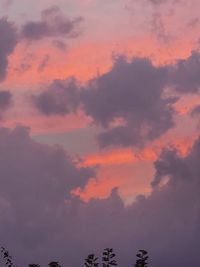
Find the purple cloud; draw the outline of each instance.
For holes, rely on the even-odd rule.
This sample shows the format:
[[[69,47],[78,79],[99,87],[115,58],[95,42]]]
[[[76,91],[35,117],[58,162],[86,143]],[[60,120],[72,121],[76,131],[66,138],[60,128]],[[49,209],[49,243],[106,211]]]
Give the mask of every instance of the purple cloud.
[[[185,93],[198,93],[198,91],[200,87],[200,53],[196,51],[193,51],[191,55],[188,58],[184,59],[177,60],[177,61],[174,65],[170,66],[169,67],[169,73],[170,81],[171,83],[178,92]]]
[[[163,98],[163,91],[168,79],[168,69],[164,67],[157,67],[153,66],[150,60],[141,58],[134,58],[130,63],[123,57],[117,57],[111,70],[105,74],[89,82],[85,87],[81,88],[78,84],[75,79],[71,81],[54,81],[47,90],[36,96],[34,96],[33,101],[38,110],[47,115],[64,115],[77,110],[82,105],[83,110],[87,115],[92,117],[95,123],[100,125],[105,131],[98,136],[99,144],[103,147],[111,145],[117,145],[128,146],[132,145],[139,146],[143,145],[146,141],[156,139],[173,126],[173,116],[174,112],[172,105],[176,99],[171,97]],[[121,119],[125,122],[123,126],[112,127],[112,123],[117,119]]]
[[[48,54],[46,54],[41,61],[38,67],[38,72],[40,72],[44,70],[48,64],[50,59],[50,55]]]
[[[53,40],[52,42],[53,46],[62,51],[66,51],[67,47],[67,45],[64,41],[57,39],[58,40]]]
[[[18,41],[17,31],[13,23],[9,22],[8,22],[7,18],[1,18],[0,21],[0,37],[1,35],[0,44],[0,81],[4,80],[6,77],[7,70],[8,64],[8,56],[13,52],[16,45]]]
[[[173,116],[174,112],[172,105],[176,99],[171,97],[163,98],[163,92],[167,82],[168,73],[166,67],[157,67],[153,66],[150,60],[141,58],[135,58],[129,63],[125,58],[121,57],[116,59],[115,63],[110,71],[89,83],[88,88],[82,92],[82,100],[85,112],[94,119],[95,123],[99,124],[106,130],[99,135],[99,142],[101,146],[118,145],[128,146],[133,145],[139,146],[144,144],[148,140],[154,140],[160,136],[173,126]],[[122,119],[125,125],[112,127],[112,123],[118,118]]]
[[[58,80],[53,82],[48,89],[33,97],[33,103],[39,111],[46,115],[65,115],[75,111],[81,107],[85,113],[92,118],[94,123],[100,126],[102,130],[98,136],[98,142],[101,147],[113,146],[143,146],[146,142],[155,140],[164,134],[175,125],[173,119],[175,112],[173,105],[178,99],[178,97],[166,96],[165,91],[167,87],[172,89],[180,94],[198,93],[200,85],[200,54],[194,51],[188,58],[177,60],[175,63],[164,66],[154,66],[148,58],[134,58],[129,61],[124,57],[120,56],[116,58],[110,71],[89,81],[86,85],[82,86],[77,82],[75,78],[71,80]],[[117,120],[122,122],[116,126]]]
[[[12,96],[10,92],[8,91],[0,91],[0,117],[2,116],[1,112],[2,113],[5,111],[11,106],[12,102]]]
[[[199,205],[200,201],[199,177],[200,169],[200,139],[196,142],[188,155],[184,158],[180,157],[174,150],[165,150],[155,164],[155,182],[152,194],[148,197],[138,196],[135,203],[129,206],[125,207],[115,188],[108,199],[101,200],[91,200],[87,203],[83,203],[80,199],[72,197],[70,193],[71,189],[77,186],[83,187],[90,177],[94,176],[93,169],[79,169],[61,148],[39,144],[30,138],[25,128],[19,128],[12,130],[0,128],[0,148],[2,152],[0,156],[0,231],[2,244],[8,247],[16,263],[24,266],[31,262],[37,262],[45,265],[52,260],[59,260],[62,265],[67,264],[72,267],[81,266],[85,257],[91,252],[100,253],[104,247],[114,247],[117,254],[117,258],[120,266],[131,266],[135,261],[135,253],[140,247],[149,250],[151,265],[157,267],[162,266],[166,267],[171,266],[177,267],[198,266],[198,250],[200,243],[199,227],[200,217]],[[162,180],[168,177],[168,182],[162,187]]]
[[[95,176],[94,170],[89,168],[81,168],[77,167],[74,161],[67,155],[63,149],[57,146],[52,147],[35,142],[30,138],[27,128],[19,127],[13,130],[9,130],[4,128],[0,128],[0,147],[1,151],[0,160],[0,182],[1,186],[0,193],[0,203],[1,225],[0,229],[1,235],[4,231],[4,241],[9,243],[10,237],[15,236],[15,242],[26,244],[28,249],[39,247],[45,241],[50,237],[50,233],[55,231],[59,225],[63,227],[68,221],[67,203],[71,197],[70,191],[77,187],[83,188],[89,179]],[[65,217],[66,221],[62,220]]]
[[[181,2],[183,0],[143,0],[146,2],[151,4],[155,6],[155,7],[158,6],[165,4],[165,5],[169,3],[171,3],[173,5]]]
[[[76,111],[79,105],[80,100],[79,97],[79,87],[75,79],[69,79],[65,81],[57,80],[56,80],[51,83],[47,90],[32,98],[34,104],[37,108],[39,111],[48,116],[53,115],[63,115]]]
[[[68,18],[63,14],[58,6],[53,6],[49,8],[42,11],[41,16],[41,20],[39,21],[29,21],[24,25],[23,25],[21,33],[22,37],[22,38],[26,38],[27,40],[34,41],[40,40],[44,38],[60,37],[67,38],[73,38],[77,37],[80,33],[80,23],[83,19],[82,17],[78,17],[74,19],[70,19]]]
[[[82,102],[86,114],[92,117],[94,122],[102,126],[103,130],[98,136],[98,140],[101,147],[105,147],[110,145],[135,146],[143,145],[147,141],[153,140],[161,136],[168,130],[174,126],[173,119],[174,114],[173,105],[178,99],[173,97],[164,98],[165,87],[170,87],[180,94],[199,93],[200,83],[200,53],[194,51],[188,58],[178,60],[173,64],[157,67],[153,66],[150,60],[139,58],[134,58],[129,62],[122,58],[117,59],[110,71],[89,83],[87,90],[82,91]],[[124,122],[123,125],[113,127],[112,123],[119,118]],[[198,108],[193,112],[198,113]]]
[[[191,115],[194,116],[199,115],[200,113],[200,105],[198,105],[194,108],[193,109],[191,112]]]
[[[158,6],[165,3],[170,2],[167,0],[144,0],[142,1],[143,5],[145,3],[151,4],[157,6]],[[136,3],[141,3],[141,1],[135,0],[131,0]]]
[[[149,25],[151,26],[150,29],[152,33],[156,36],[158,40],[165,44],[165,45],[170,43],[174,38],[168,31],[166,28],[165,24],[164,24],[162,16],[160,12],[156,11],[152,14],[152,17]]]

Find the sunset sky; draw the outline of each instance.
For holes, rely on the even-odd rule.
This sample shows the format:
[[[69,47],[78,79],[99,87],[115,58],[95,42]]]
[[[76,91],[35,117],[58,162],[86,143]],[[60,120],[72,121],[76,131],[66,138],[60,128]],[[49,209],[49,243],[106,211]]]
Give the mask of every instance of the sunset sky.
[[[106,247],[113,247],[117,254],[119,266],[133,266],[137,249],[149,250],[151,266],[174,267],[199,266],[200,224],[200,39],[200,0],[30,0],[0,0],[0,196],[0,245],[6,246],[12,254],[17,266],[26,266],[30,263],[38,263],[45,267],[52,260],[57,260],[64,266],[79,267],[88,253],[96,253],[101,259],[101,251]]]

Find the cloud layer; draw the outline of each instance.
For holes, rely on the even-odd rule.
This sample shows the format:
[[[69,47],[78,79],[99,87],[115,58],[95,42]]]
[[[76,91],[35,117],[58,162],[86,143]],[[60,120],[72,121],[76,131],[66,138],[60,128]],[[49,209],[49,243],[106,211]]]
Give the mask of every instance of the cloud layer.
[[[155,140],[164,134],[174,126],[174,116],[176,113],[173,106],[179,98],[174,96],[176,94],[198,94],[200,85],[200,58],[199,53],[194,51],[188,58],[179,60],[174,63],[163,66],[156,66],[147,58],[139,58],[135,57],[128,61],[124,56],[119,56],[115,58],[111,70],[89,81],[86,85],[82,86],[74,79],[62,81],[56,80],[45,90],[41,93],[34,96],[34,104],[39,111],[47,115],[63,115],[75,112],[78,108],[82,108],[86,115],[91,117],[94,123],[100,126],[102,130],[98,136],[98,140],[100,147],[115,146],[135,146],[140,147],[144,146],[146,142]],[[171,95],[166,93],[169,88],[171,89]]]
[[[183,59],[177,60],[175,64],[171,66],[169,66],[169,75],[170,81],[177,91],[183,93],[198,93],[200,86],[200,53],[196,51],[193,51],[189,57],[185,59]]]
[[[8,21],[7,18],[1,18],[0,21],[0,34],[1,38],[0,45],[0,81],[3,81],[6,77],[7,70],[8,64],[8,56],[11,55],[18,41],[17,29],[16,29],[14,24]]]
[[[42,92],[36,96],[33,96],[33,102],[39,111],[46,115],[63,115],[68,114],[77,110],[78,107],[80,102],[79,97],[79,87],[76,80],[74,79],[69,79],[65,81],[56,80],[51,83],[46,91]]]
[[[111,246],[117,251],[119,265],[131,266],[134,262],[136,252],[140,247],[149,250],[151,265],[157,267],[180,266],[187,267],[190,263],[193,267],[198,267],[199,227],[200,214],[199,207],[200,196],[199,187],[199,165],[200,138],[196,142],[188,155],[184,158],[180,157],[175,150],[165,150],[155,164],[154,190],[149,197],[138,196],[136,202],[125,208],[115,188],[109,198],[102,200],[91,200],[87,203],[82,202],[70,194],[71,189],[78,186],[83,187],[90,177],[95,176],[92,169],[78,169],[61,148],[42,145],[31,140],[25,128],[17,128],[12,131],[0,128],[0,147],[2,152],[0,158],[0,169],[1,195],[0,202],[1,242],[9,248],[17,264],[26,265],[31,262],[47,263],[51,260],[60,260],[63,265],[67,263],[71,266],[80,266],[89,252],[98,252],[105,247]],[[168,178],[163,187],[162,181]]]
[[[4,112],[11,106],[12,102],[12,96],[10,92],[8,91],[0,91],[0,119],[1,117],[3,112]]]
[[[139,43],[139,51],[144,48],[144,55],[156,52],[149,37],[139,40],[138,36],[145,23],[142,39],[145,32],[164,43],[166,54],[177,54],[174,48],[166,48],[175,33],[175,39],[182,33],[186,42],[195,37],[187,37],[188,31],[198,26],[198,15],[192,14],[187,22],[185,18],[191,6],[187,5],[184,12],[178,8],[182,5],[174,7],[174,3],[184,3],[180,0],[148,0],[140,1],[142,9],[138,8],[134,14],[134,25],[129,24],[122,1],[117,1],[116,8],[113,3],[108,5],[99,1],[95,4],[89,1],[68,1],[70,11],[88,15],[86,36],[81,41],[78,37],[74,50],[71,45],[67,51],[65,41],[79,36],[82,17],[68,18],[57,5],[44,9],[47,1],[43,1],[36,6],[32,1],[21,0],[20,11],[32,19],[17,27],[6,18],[0,19],[0,75],[1,87],[15,90],[16,102],[16,110],[9,114],[8,126],[24,121],[33,125],[40,130],[43,121],[57,134],[52,137],[48,132],[43,139],[44,142],[56,142],[60,138],[64,145],[69,144],[69,149],[74,145],[78,149],[85,140],[80,131],[74,139],[67,134],[59,138],[59,131],[67,128],[59,125],[66,123],[58,117],[81,111],[81,119],[87,115],[99,130],[97,139],[101,149],[111,146],[130,147],[131,163],[124,162],[123,150],[118,150],[120,155],[119,162],[128,173],[131,164],[135,164],[136,169],[145,168],[140,150],[135,150],[139,162],[134,161],[132,147],[148,149],[148,143],[158,139],[175,126],[174,117],[179,120],[182,115],[177,115],[174,105],[180,96],[193,94],[199,97],[200,78],[200,53],[195,51],[188,57],[177,60],[170,64],[156,65],[149,58],[116,56],[110,69],[107,68],[110,63],[108,56],[113,47],[122,51],[126,50],[120,40],[130,43],[125,48],[132,48],[135,55]],[[26,266],[30,263],[38,263],[45,266],[52,260],[61,261],[62,266],[81,266],[88,253],[100,253],[104,247],[114,247],[120,266],[132,266],[135,261],[135,255],[138,249],[147,249],[150,254],[150,265],[157,267],[173,267],[199,266],[200,224],[200,198],[199,181],[200,137],[195,143],[186,156],[182,156],[174,149],[164,149],[154,164],[155,172],[152,182],[152,192],[148,197],[138,196],[132,205],[125,207],[117,189],[113,188],[110,196],[105,199],[91,199],[86,203],[72,193],[73,189],[80,193],[95,179],[96,169],[84,167],[68,155],[64,149],[58,146],[49,146],[34,141],[30,136],[29,130],[23,127],[18,127],[12,130],[0,127],[0,228],[1,244],[7,246],[17,266]],[[85,74],[101,61],[103,73],[82,85],[75,77],[67,79],[67,73],[76,68]],[[3,89],[0,93],[0,118],[12,103],[12,94]],[[4,10],[19,22],[18,18],[23,19],[15,0],[12,7]],[[116,151],[111,149],[102,154],[100,164],[113,160],[112,152],[117,159]],[[30,107],[30,100],[25,103],[23,96],[28,94],[27,88],[31,95],[31,101],[40,114]],[[32,96],[38,77],[44,89]],[[101,171],[97,177],[107,182],[111,175]],[[92,130],[86,125],[89,120],[81,124],[87,127],[85,135],[93,137]],[[69,129],[77,118],[74,114],[68,119]],[[87,151],[97,149],[87,137],[88,146]],[[192,111],[192,115],[198,115],[200,111],[199,105],[195,101],[196,108]],[[125,180],[127,173],[119,171],[118,176]],[[152,155],[147,154],[151,161],[158,157],[157,153]],[[63,80],[51,81],[52,77],[62,77]],[[20,41],[16,54],[12,54]],[[63,9],[67,1],[61,1]],[[189,30],[182,32],[186,24]],[[139,18],[140,14],[144,14],[144,19]],[[20,72],[18,65],[25,70]],[[6,81],[8,69],[11,70]],[[189,122],[183,129],[189,128]],[[48,80],[50,85],[43,85]],[[128,191],[133,193],[135,188]],[[28,9],[26,14],[23,8]],[[124,15],[120,13],[123,8]],[[3,1],[9,3],[13,1]]]
[[[160,136],[173,126],[173,110],[172,105],[176,99],[168,97],[164,98],[163,95],[164,89],[167,83],[167,68],[163,67],[157,67],[153,66],[150,60],[141,58],[135,58],[129,63],[124,57],[117,58],[111,70],[107,73],[99,77],[88,85],[88,89],[82,92],[82,100],[85,112],[94,119],[94,121],[104,127],[105,131],[100,134],[98,138],[100,146],[104,147],[109,145],[136,146],[142,146],[147,141],[154,140]],[[117,119],[121,119],[125,124],[113,127],[112,124]]]
[[[41,16],[41,20],[39,21],[29,21],[24,24],[21,32],[22,38],[24,38],[31,41],[35,41],[40,40],[46,38],[50,38],[54,37],[55,38],[60,37],[69,38],[73,38],[78,36],[80,32],[79,24],[83,19],[82,17],[78,17],[72,20],[68,18],[63,14],[58,6],[53,6],[49,8],[42,11]]]

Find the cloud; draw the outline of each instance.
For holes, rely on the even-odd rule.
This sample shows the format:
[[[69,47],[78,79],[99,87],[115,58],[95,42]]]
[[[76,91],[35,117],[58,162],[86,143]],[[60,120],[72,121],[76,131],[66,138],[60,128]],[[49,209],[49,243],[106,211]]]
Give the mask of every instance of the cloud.
[[[194,110],[191,111],[191,115],[193,116],[198,115],[200,114],[200,105],[196,105],[198,106],[194,106],[196,107],[192,109]]]
[[[187,93],[198,93],[198,92],[200,85],[200,53],[197,51],[193,51],[189,57],[185,59],[183,59],[177,60],[175,64],[171,66],[169,66],[169,71],[170,81],[175,88],[178,92]]]
[[[82,100],[85,112],[94,119],[95,123],[99,124],[106,130],[99,135],[98,139],[101,146],[116,145],[128,146],[132,145],[139,146],[143,145],[146,141],[154,140],[163,134],[174,125],[173,120],[173,112],[172,105],[176,99],[170,97],[166,98],[163,97],[164,88],[167,83],[167,69],[164,67],[157,67],[153,66],[150,60],[142,58],[133,58],[130,63],[124,57],[118,57],[111,70],[105,74],[99,77],[89,84],[87,90],[82,92]],[[117,119],[121,119],[125,124],[113,127],[112,124]]]
[[[78,185],[83,188],[88,179],[93,176],[93,169],[78,169],[61,148],[39,144],[31,139],[28,134],[27,129],[20,127],[13,130],[0,128],[0,148],[2,152],[0,156],[0,231],[2,244],[8,247],[16,263],[24,266],[31,262],[46,264],[52,260],[59,260],[62,265],[67,264],[73,267],[82,265],[85,257],[90,253],[99,253],[104,247],[114,247],[119,265],[124,266],[129,266],[135,262],[135,254],[138,249],[143,248],[149,251],[151,264],[156,267],[181,266],[185,267],[189,265],[198,267],[198,249],[200,244],[199,227],[200,216],[199,207],[200,199],[199,180],[200,166],[199,161],[200,139],[198,139],[187,156],[181,157],[173,150],[165,150],[155,164],[155,184],[150,197],[138,196],[135,203],[125,208],[116,188],[107,199],[99,200],[91,200],[85,204],[81,200],[70,195],[70,190]],[[162,181],[168,176],[168,181],[162,186]]]
[[[67,155],[61,147],[57,146],[51,147],[47,145],[43,145],[34,141],[30,138],[28,129],[20,126],[13,130],[9,130],[5,128],[0,128],[0,145],[2,153],[1,156],[0,170],[1,174],[1,195],[10,198],[14,201],[20,200],[20,191],[24,193],[21,201],[26,198],[27,202],[33,198],[35,193],[37,196],[36,202],[44,201],[45,203],[49,205],[54,202],[54,198],[59,197],[59,199],[67,199],[70,195],[71,190],[79,186],[82,188],[87,183],[88,179],[95,176],[95,172],[90,168],[78,168],[72,158]],[[12,186],[13,182],[19,185]],[[47,186],[43,187],[45,183]]]
[[[165,89],[170,88],[174,90],[174,93],[185,94],[198,94],[200,86],[200,53],[194,50],[189,57],[185,59],[180,59],[171,64],[163,66],[154,66],[150,60],[146,58],[134,58],[128,62],[125,58],[121,57],[117,58],[111,70],[90,82],[86,90],[82,91],[81,99],[85,113],[93,118],[94,122],[101,126],[103,130],[98,136],[98,140],[101,147],[104,147],[112,145],[117,146],[142,146],[148,141],[155,140],[165,133],[174,126],[173,118],[175,113],[173,105],[179,98],[165,96]],[[119,119],[123,123],[114,123]],[[197,113],[198,109],[193,112]]]
[[[13,4],[14,0],[3,0],[2,2],[2,6],[5,8],[7,8],[11,6]]]
[[[158,6],[164,4],[166,4],[170,2],[173,4],[175,4],[180,2],[183,0],[146,0],[144,1],[152,4],[155,6]]]
[[[111,69],[107,72],[89,81],[84,85],[80,85],[75,78],[64,80],[56,80],[45,90],[41,93],[33,97],[33,103],[40,112],[46,115],[65,115],[74,112],[81,108],[87,116],[91,117],[94,124],[100,126],[100,132],[97,137],[100,147],[117,146],[129,147],[130,146],[142,147],[149,141],[156,140],[174,126],[174,116],[176,112],[174,108],[174,104],[179,98],[171,95],[177,94],[181,95],[186,94],[198,94],[200,85],[200,53],[194,50],[191,55],[185,59],[179,59],[173,63],[163,66],[154,66],[150,59],[135,57],[128,61],[124,56],[119,56],[115,58]],[[166,91],[167,88],[172,89],[173,94],[167,96]]]
[[[11,55],[18,41],[17,29],[16,29],[14,24],[8,21],[7,18],[1,18],[0,21],[0,37],[1,35],[0,44],[0,81],[3,81],[6,77],[7,70],[8,64],[8,56]]]
[[[39,111],[48,116],[53,115],[63,115],[76,111],[76,110],[79,105],[79,92],[78,94],[79,87],[75,79],[72,78],[65,81],[57,80],[53,81],[49,86],[48,89],[37,95],[32,98],[34,105],[36,106]]]
[[[155,162],[156,173],[153,181],[152,182],[152,186],[158,186],[161,182],[163,178],[170,177],[170,181],[169,179],[168,183],[175,182],[174,177],[176,177],[176,179],[181,179],[188,176],[188,171],[185,164],[184,163],[184,159],[183,159],[179,156],[175,150],[164,150],[161,155],[159,159]]]
[[[4,112],[11,106],[12,102],[12,96],[10,92],[8,91],[0,91],[0,119],[1,117],[3,112]]]
[[[161,41],[164,45],[169,44],[174,38],[168,31],[162,17],[161,13],[157,11],[156,11],[152,14],[152,18],[150,22],[151,30],[154,35],[155,33],[155,35],[159,41]]]
[[[49,62],[50,58],[49,54],[46,54],[41,61],[38,67],[38,71],[40,72],[44,70],[47,66]]]
[[[146,0],[140,1],[136,0],[132,0],[133,3],[140,3],[144,4],[145,3],[152,4],[154,6],[158,6],[166,3],[170,1],[164,0]]]
[[[22,37],[26,39],[31,41],[35,41],[40,40],[46,38],[55,38],[59,37],[68,38],[73,38],[77,37],[80,33],[80,24],[83,19],[82,17],[78,17],[74,19],[70,19],[65,16],[62,12],[58,6],[53,6],[49,8],[42,11],[41,16],[41,20],[39,21],[29,21],[25,24],[23,25],[21,33]]]
[[[11,236],[15,237],[16,242],[26,244],[29,249],[41,245],[43,241],[51,235],[51,231],[54,231],[60,224],[64,226],[68,219],[65,216],[65,206],[67,202],[71,197],[70,193],[74,188],[79,187],[83,188],[89,179],[96,176],[94,170],[90,168],[78,168],[75,163],[65,152],[61,147],[56,146],[52,147],[35,142],[30,137],[27,129],[23,127],[18,127],[12,131],[5,128],[0,128],[0,148],[1,152],[0,159],[0,217],[1,224],[0,231],[3,236],[4,242],[9,242]],[[65,218],[66,221],[60,220]]]
[[[62,51],[66,51],[67,47],[67,45],[64,41],[60,40],[56,39],[58,40],[53,40],[52,42],[53,46]]]
[[[164,0],[149,0],[150,3],[154,4],[158,5],[156,4],[161,4],[165,2]]]
[[[89,116],[93,118],[94,123],[98,124],[105,130],[98,135],[98,140],[101,147],[112,145],[131,146],[143,146],[145,142],[158,138],[174,125],[173,120],[174,111],[172,105],[176,99],[171,97],[163,98],[164,87],[166,86],[168,77],[168,69],[164,67],[155,67],[150,60],[143,58],[133,58],[130,63],[122,56],[116,58],[112,69],[106,73],[88,82],[86,86],[80,86],[75,79],[64,81],[56,81],[52,83],[48,89],[33,98],[34,104],[40,112],[46,115],[64,115],[75,111],[81,106],[85,113]],[[118,120],[122,120],[122,125],[118,125],[113,128],[113,123]]]

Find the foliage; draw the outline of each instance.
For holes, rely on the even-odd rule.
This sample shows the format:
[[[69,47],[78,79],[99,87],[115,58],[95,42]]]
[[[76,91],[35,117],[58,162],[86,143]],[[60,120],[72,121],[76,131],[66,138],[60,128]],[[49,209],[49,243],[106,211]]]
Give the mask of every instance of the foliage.
[[[117,266],[117,263],[115,259],[115,253],[114,253],[112,248],[105,248],[103,252],[102,259],[102,263],[103,267],[110,267]],[[138,250],[140,251],[136,254],[137,258],[136,262],[134,266],[135,267],[147,267],[148,263],[148,257],[149,259],[148,252],[145,250]],[[7,249],[4,248],[6,247],[1,247],[1,256],[4,262],[5,266],[6,267],[15,267],[13,263],[12,258],[9,253]],[[86,267],[98,267],[99,263],[98,261],[98,257],[95,256],[95,254],[89,254],[84,263]],[[58,261],[53,261],[48,264],[49,267],[61,267],[61,266]],[[40,267],[40,265],[38,264],[33,263],[28,265],[28,267]]]
[[[136,256],[139,258],[136,260],[136,264],[133,266],[138,267],[146,267],[148,263],[147,261],[149,257],[148,256],[148,252],[145,250],[139,250],[139,252]]]
[[[60,262],[54,261],[50,262],[49,265],[48,263],[49,267],[60,267],[62,266],[58,263]]]
[[[116,260],[114,259],[115,255],[113,252],[113,249],[111,248],[108,248],[104,249],[102,260],[103,264],[103,267],[105,267],[116,266],[117,264]]]
[[[97,256],[96,258],[94,254],[89,254],[87,258],[85,260],[85,266],[88,267],[96,267],[100,264],[97,262],[98,260]]]
[[[8,251],[9,250],[7,250],[3,247],[1,247],[1,254],[5,264],[7,267],[13,267],[12,257],[10,255]]]

